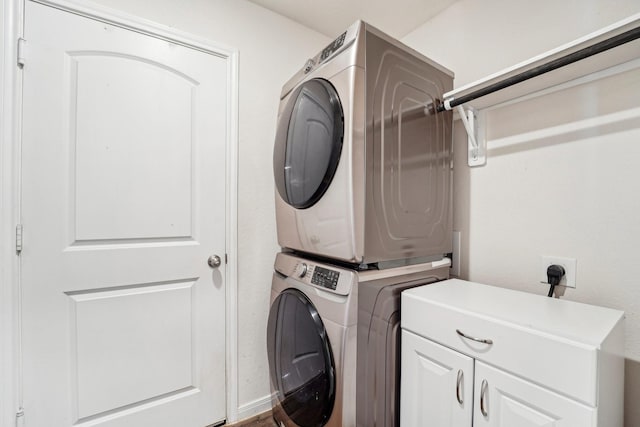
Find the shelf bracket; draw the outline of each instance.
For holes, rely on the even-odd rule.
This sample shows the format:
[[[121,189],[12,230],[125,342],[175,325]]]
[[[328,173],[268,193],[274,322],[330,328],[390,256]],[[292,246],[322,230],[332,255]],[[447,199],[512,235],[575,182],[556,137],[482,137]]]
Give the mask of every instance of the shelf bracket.
[[[467,133],[468,159],[468,166],[473,167],[482,166],[486,164],[486,140],[484,130],[485,120],[484,113],[478,111],[473,108],[464,109],[461,105],[455,107]]]

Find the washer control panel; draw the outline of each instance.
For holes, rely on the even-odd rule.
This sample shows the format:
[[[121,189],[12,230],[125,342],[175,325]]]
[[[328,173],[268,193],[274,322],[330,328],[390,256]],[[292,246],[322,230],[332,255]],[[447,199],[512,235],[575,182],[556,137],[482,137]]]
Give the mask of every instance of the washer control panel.
[[[276,271],[290,280],[315,287],[319,289],[339,295],[349,295],[353,287],[357,282],[357,275],[355,271],[328,264],[313,261],[284,253],[277,254],[276,262],[274,266]]]
[[[312,284],[335,290],[337,286],[340,274],[338,271],[332,270],[318,266],[316,266],[314,270],[313,275],[311,279]]]

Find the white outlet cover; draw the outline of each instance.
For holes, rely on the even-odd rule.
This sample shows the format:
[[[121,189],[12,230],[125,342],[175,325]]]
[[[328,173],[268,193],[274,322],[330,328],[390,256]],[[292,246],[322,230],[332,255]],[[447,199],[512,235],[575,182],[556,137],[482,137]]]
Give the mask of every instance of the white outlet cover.
[[[576,268],[577,262],[575,258],[571,258],[552,256],[541,256],[540,271],[540,282],[548,285],[548,281],[546,272],[548,267],[555,264],[563,267],[565,271],[565,275],[561,280],[558,286],[564,286],[574,288],[576,288]]]

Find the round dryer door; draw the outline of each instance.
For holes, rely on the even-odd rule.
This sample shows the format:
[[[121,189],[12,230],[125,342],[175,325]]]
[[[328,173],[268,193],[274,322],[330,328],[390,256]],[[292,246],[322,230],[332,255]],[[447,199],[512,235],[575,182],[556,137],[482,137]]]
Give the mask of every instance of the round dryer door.
[[[312,206],[320,199],[329,186],[337,168],[343,143],[344,127],[343,111],[336,89],[325,79],[313,79],[303,83],[295,89],[279,117],[274,150],[274,174],[277,190],[284,201],[295,208],[304,209]]]
[[[335,370],[333,357],[329,341],[324,326],[316,308],[303,293],[295,289],[287,289],[277,296],[271,307],[267,330],[267,347],[271,380],[279,403],[274,410],[274,415],[283,414],[300,427],[320,427],[326,424],[331,415],[335,399]]]

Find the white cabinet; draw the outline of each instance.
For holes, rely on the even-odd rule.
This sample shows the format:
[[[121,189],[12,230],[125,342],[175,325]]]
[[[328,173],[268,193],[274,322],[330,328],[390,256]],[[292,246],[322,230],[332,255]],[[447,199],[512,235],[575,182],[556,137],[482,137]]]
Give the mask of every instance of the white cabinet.
[[[597,426],[596,409],[556,393],[544,387],[535,384],[476,360],[476,371],[474,389],[477,404],[480,405],[480,410],[475,411],[473,425],[487,427],[566,427]]]
[[[402,331],[402,344],[401,425],[406,426],[470,426],[472,418],[474,359],[406,331]]]
[[[401,427],[464,427],[469,426],[498,427],[621,427],[623,410],[623,312],[458,280],[449,280],[402,292]]]

